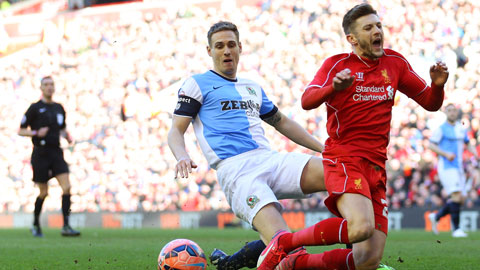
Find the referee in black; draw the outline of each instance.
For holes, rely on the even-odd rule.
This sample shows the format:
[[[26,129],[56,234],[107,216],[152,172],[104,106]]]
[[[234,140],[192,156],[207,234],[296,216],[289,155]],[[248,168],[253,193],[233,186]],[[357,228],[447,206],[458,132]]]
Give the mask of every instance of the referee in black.
[[[39,188],[39,194],[35,201],[34,220],[32,231],[33,236],[38,237],[43,237],[39,221],[42,206],[45,199],[48,194],[48,182],[53,176],[57,179],[63,191],[62,200],[62,209],[64,225],[60,233],[64,236],[79,236],[81,233],[71,228],[69,224],[69,215],[71,202],[69,174],[68,166],[63,157],[63,151],[60,147],[60,136],[64,137],[70,143],[72,143],[72,138],[66,130],[65,115],[65,111],[62,105],[53,101],[52,98],[55,91],[54,79],[50,76],[42,78],[40,88],[42,92],[42,97],[38,102],[31,104],[22,119],[20,129],[18,135],[32,137],[32,141],[34,146],[31,158],[31,162],[33,170],[33,180]]]

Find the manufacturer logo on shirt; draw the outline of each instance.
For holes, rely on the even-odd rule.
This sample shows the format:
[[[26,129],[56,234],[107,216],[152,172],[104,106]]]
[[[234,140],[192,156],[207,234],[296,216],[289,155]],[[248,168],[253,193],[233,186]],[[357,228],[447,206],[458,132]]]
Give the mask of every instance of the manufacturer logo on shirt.
[[[46,108],[40,108],[39,111],[39,113],[44,113],[46,110]]]
[[[213,86],[214,91],[215,90],[220,88],[224,85],[219,85],[221,86]]]
[[[364,81],[364,73],[362,72],[356,72],[356,81]]]

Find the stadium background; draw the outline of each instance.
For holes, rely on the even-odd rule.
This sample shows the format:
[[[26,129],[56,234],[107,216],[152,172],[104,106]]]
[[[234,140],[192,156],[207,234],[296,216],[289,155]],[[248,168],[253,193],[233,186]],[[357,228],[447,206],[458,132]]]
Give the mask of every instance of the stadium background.
[[[31,224],[34,201],[36,197],[30,164],[31,141],[17,135],[20,120],[28,105],[40,98],[39,83],[41,76],[52,74],[56,82],[55,100],[64,104],[67,114],[67,125],[77,143],[71,147],[64,145],[66,158],[70,165],[72,186],[72,224],[77,227],[137,227],[188,228],[203,226],[244,226],[234,218],[216,181],[214,171],[210,171],[190,129],[187,135],[187,147],[199,167],[189,180],[173,180],[174,158],[167,146],[166,138],[179,84],[189,76],[211,68],[211,61],[206,52],[206,33],[210,25],[222,19],[231,20],[239,26],[244,50],[239,67],[239,76],[252,78],[260,83],[271,98],[282,110],[323,141],[326,137],[324,108],[307,112],[302,110],[299,101],[303,88],[312,78],[324,59],[333,54],[352,50],[342,36],[341,21],[344,12],[358,1],[244,0],[137,1],[128,3],[90,6],[95,1],[17,1],[9,6],[2,1],[0,17],[0,118],[0,185],[0,227],[27,227]],[[398,0],[385,2],[375,0],[370,2],[379,12],[385,26],[386,46],[402,53],[423,78],[428,78],[428,67],[437,59],[443,59],[449,67],[450,77],[446,90],[446,103],[453,102],[461,107],[463,124],[468,128],[472,143],[478,144],[480,123],[480,20],[480,3],[473,1],[434,0],[430,1]],[[426,147],[431,131],[443,121],[443,114],[426,112],[400,93],[394,106],[388,166],[388,198],[390,205],[390,226],[394,229],[409,227],[430,227],[424,216],[442,204],[443,194],[435,171],[436,157]],[[292,228],[298,229],[328,215],[323,203],[326,193],[319,193],[306,200],[284,200],[285,216]],[[478,230],[480,202],[480,183],[476,162],[465,152],[468,162],[464,163],[473,182],[462,216],[462,226],[467,230]],[[52,180],[50,193],[44,205],[43,223],[55,228],[61,224],[60,205],[61,188]],[[305,152],[305,148],[297,147],[265,124],[267,134],[275,150]],[[449,221],[444,220],[440,229],[449,230]]]

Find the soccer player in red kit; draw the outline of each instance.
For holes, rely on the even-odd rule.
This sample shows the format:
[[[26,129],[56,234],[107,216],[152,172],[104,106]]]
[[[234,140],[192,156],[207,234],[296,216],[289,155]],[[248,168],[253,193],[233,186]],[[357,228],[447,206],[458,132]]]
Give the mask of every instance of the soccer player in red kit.
[[[258,269],[273,269],[272,265],[277,264],[276,269],[376,269],[382,257],[388,230],[388,209],[386,199],[386,179],[385,164],[387,157],[386,152],[389,138],[391,115],[395,95],[398,90],[411,98],[428,111],[436,111],[441,107],[444,97],[444,87],[449,75],[446,65],[440,61],[430,68],[431,86],[415,73],[406,59],[400,54],[392,50],[383,48],[384,36],[380,19],[371,5],[365,3],[356,6],[346,13],[343,19],[343,27],[347,40],[353,46],[353,52],[336,55],[326,59],[311,83],[307,86],[302,98],[302,107],[306,110],[315,109],[325,102],[327,109],[327,129],[329,137],[325,142],[324,158],[325,182],[329,195],[325,202],[330,211],[339,217],[327,219],[296,233],[279,232],[265,249],[263,261],[266,266]],[[303,245],[326,245],[338,243],[354,243],[352,252],[334,250],[318,254],[286,255],[296,247]],[[273,261],[270,265],[267,260]]]

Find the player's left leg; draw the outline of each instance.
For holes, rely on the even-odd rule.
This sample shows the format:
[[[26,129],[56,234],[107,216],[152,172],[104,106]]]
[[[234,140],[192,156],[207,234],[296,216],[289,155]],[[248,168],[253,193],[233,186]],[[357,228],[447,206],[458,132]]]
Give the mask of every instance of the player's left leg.
[[[360,269],[367,270],[376,269],[380,262],[386,237],[385,233],[383,233],[383,242],[375,228],[374,208],[370,199],[360,194],[346,193],[336,199],[336,204],[341,215],[346,219],[338,218],[331,218],[322,221],[313,226],[314,230],[308,228],[291,235],[287,235],[280,240],[286,252],[293,246],[304,245],[328,245],[336,243],[346,243],[353,242],[353,251],[348,249],[336,249],[318,254],[305,254],[297,257],[294,265],[296,269]],[[357,250],[356,245],[361,243],[361,247],[366,246],[368,250]],[[382,247],[382,252],[375,251],[374,248],[380,246]],[[332,235],[328,235],[333,231],[336,232],[336,238]],[[312,237],[304,237],[307,232]],[[383,243],[383,245],[378,245],[378,243]]]
[[[386,188],[384,184],[386,181],[386,171],[376,166],[370,166],[371,170],[369,172],[369,178],[374,181],[379,180],[378,185],[371,186],[371,200],[373,208],[374,218],[374,226],[373,235],[365,241],[359,242],[353,244],[353,252],[356,269],[377,269],[380,265],[384,250],[388,231],[388,207],[386,199]],[[382,269],[391,269],[387,266]]]
[[[460,218],[461,206],[463,202],[464,198],[461,192],[455,192],[451,194],[450,199],[451,197],[451,202],[449,202],[450,206],[450,212],[452,224],[453,225],[452,232],[452,236],[455,237],[467,237],[467,235],[460,227]]]
[[[63,173],[56,176],[57,181],[58,180],[59,184],[62,189],[62,212],[64,219],[64,225],[69,225],[69,220],[68,220],[71,203],[71,198],[70,191],[71,187],[69,179],[69,174],[67,173]]]
[[[358,243],[353,243],[353,253],[355,264],[357,270],[377,269],[378,264],[379,265],[382,258],[386,241],[387,235],[383,232],[375,229],[372,236],[366,240]]]
[[[257,213],[253,219],[252,224],[254,228],[258,231],[262,240],[268,244],[267,240],[270,241],[277,232],[282,230],[289,231],[288,226],[283,218],[281,214],[273,203],[271,203],[266,205]]]
[[[69,179],[69,174],[67,173],[62,173],[55,176],[55,177],[58,181],[63,193],[62,198],[62,212],[64,221],[64,225],[61,232],[63,236],[79,236],[80,232],[75,230],[70,226],[69,221],[70,210],[71,202],[71,198],[70,191],[71,187]]]

